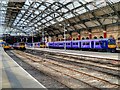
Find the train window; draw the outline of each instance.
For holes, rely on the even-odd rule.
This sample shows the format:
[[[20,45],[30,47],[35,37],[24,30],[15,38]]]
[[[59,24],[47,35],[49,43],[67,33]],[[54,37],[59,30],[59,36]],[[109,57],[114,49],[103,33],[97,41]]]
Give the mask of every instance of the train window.
[[[85,45],[85,42],[82,44]]]
[[[86,45],[89,45],[89,42],[86,42]]]
[[[76,45],[76,43],[73,44]]]
[[[78,43],[75,44],[78,45]]]
[[[69,45],[70,45],[70,43],[66,43]]]
[[[58,44],[61,45],[63,45],[63,43]]]
[[[109,46],[110,45],[116,44],[115,40],[113,39],[109,39],[108,42]]]
[[[97,42],[96,41],[96,45],[99,45],[101,43]]]
[[[102,45],[102,41],[98,42],[101,44],[99,45]]]

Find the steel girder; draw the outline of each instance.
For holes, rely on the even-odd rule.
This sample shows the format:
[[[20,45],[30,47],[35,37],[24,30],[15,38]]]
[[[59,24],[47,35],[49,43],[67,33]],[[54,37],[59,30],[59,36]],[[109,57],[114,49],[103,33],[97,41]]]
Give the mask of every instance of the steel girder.
[[[62,28],[63,25],[64,26],[64,24],[70,24],[70,26],[66,26],[67,31],[70,32],[68,28],[70,28],[71,25],[74,29],[74,31],[78,31],[79,33],[79,30],[86,29],[90,32],[91,31],[91,27],[87,26],[86,23],[87,21],[96,20],[100,25],[97,26],[100,27],[104,29],[105,29],[104,25],[102,23],[99,19],[104,16],[100,15],[102,16],[99,17],[95,15],[94,11],[92,11],[86,6],[92,3],[91,2],[84,4],[83,3],[79,1],[80,4],[79,7],[74,7],[73,9],[69,9],[67,6],[71,4],[73,4],[73,2],[68,2],[67,4],[63,4],[59,2],[55,2],[51,4],[52,3],[44,2],[34,2],[34,4],[40,4],[36,7],[38,8],[34,8],[33,4],[32,3],[29,7],[29,10],[27,9],[24,14],[20,13],[22,14],[21,20],[20,18],[18,22],[17,22],[15,26],[18,27],[28,26],[28,27],[30,26],[35,28],[35,29],[39,29],[39,27],[43,27],[41,28],[42,30],[44,25],[44,28],[49,28],[45,30],[47,31],[46,33],[48,36],[50,31],[51,33],[52,31],[53,35],[58,34],[62,34],[63,31],[62,31],[58,29],[56,29],[60,32],[59,33],[55,33],[53,27],[48,27],[51,26],[55,25],[55,24],[50,23],[55,20],[55,23],[58,24],[58,23],[62,24],[62,26],[56,25],[56,26]],[[95,17],[87,19],[86,20],[79,17],[79,15],[75,15],[77,14],[73,11],[79,8],[80,8],[83,7],[87,10],[89,10],[87,11]],[[79,22],[75,20],[77,19],[72,18],[75,22],[74,23],[69,20],[70,19],[65,17],[65,16],[67,13],[71,13],[72,15],[78,19],[79,19]],[[39,6],[40,7],[43,6],[46,8],[38,14],[34,14],[35,12],[35,10],[41,11],[39,10]],[[83,24],[85,27],[86,28],[78,29],[77,28],[73,26],[78,24]],[[61,9],[67,9],[67,12],[60,12]],[[61,21],[58,21],[57,18],[62,18],[65,20]],[[53,18],[49,20],[46,19],[49,17]],[[28,23],[26,24],[23,23],[27,21],[28,19]],[[52,7],[56,7],[55,6],[59,8],[55,9]],[[33,14],[35,15],[32,18],[31,15]],[[107,14],[106,14],[105,16],[111,16]],[[23,24],[21,23],[20,25],[20,20],[21,22],[22,20]],[[30,10],[34,11],[30,13]],[[118,12],[114,10],[115,12],[115,14],[117,14],[116,12]],[[31,14],[27,15],[25,14],[29,13]],[[56,15],[57,13],[57,16],[54,16],[54,14]],[[50,25],[48,26],[47,24],[49,23]],[[24,19],[23,21],[22,19],[23,17]],[[40,25],[38,24],[39,22],[40,24]],[[48,6],[46,5],[49,4]],[[119,17],[118,14],[117,16]],[[72,27],[71,29],[73,30]],[[25,32],[27,33],[26,30]],[[112,9],[114,9],[113,7]],[[35,30],[37,31],[39,30]],[[32,19],[29,19],[30,18]],[[43,22],[44,21],[46,22]],[[36,25],[38,26],[35,26]]]
[[[71,2],[66,4],[65,6],[58,2],[57,2],[57,4],[60,4],[56,6],[59,6],[59,10],[58,8],[59,11],[63,6],[64,7],[68,9],[68,12],[64,13],[65,14],[71,12],[69,8],[66,7],[67,5],[73,3]],[[52,9],[50,8],[52,6],[52,5],[56,4],[56,1],[55,3],[51,4],[50,7],[49,6],[48,9],[49,7],[52,11],[53,10],[54,13],[55,11]],[[58,12],[57,12],[59,15],[65,19],[67,19],[62,16],[64,15],[62,15]],[[41,20],[46,18],[48,15],[47,16],[43,18],[40,20],[38,21],[42,21]],[[66,20],[70,23],[68,24],[71,24],[69,20]],[[39,17],[39,14],[35,17],[34,17],[35,19],[38,15]],[[49,16],[51,14],[50,12]],[[75,15],[73,12],[72,13]],[[38,22],[34,23],[35,24]],[[85,26],[87,27],[86,24]],[[44,22],[43,24],[45,24]],[[80,7],[81,7],[81,6],[80,5]],[[72,9],[72,11],[73,11],[73,10]],[[54,18],[53,17],[53,19],[54,19]],[[32,20],[33,20],[33,19],[32,18]],[[46,21],[47,21],[47,20],[46,19]],[[75,28],[75,27],[74,26],[74,28]],[[60,6],[61,6],[61,7],[60,7]]]

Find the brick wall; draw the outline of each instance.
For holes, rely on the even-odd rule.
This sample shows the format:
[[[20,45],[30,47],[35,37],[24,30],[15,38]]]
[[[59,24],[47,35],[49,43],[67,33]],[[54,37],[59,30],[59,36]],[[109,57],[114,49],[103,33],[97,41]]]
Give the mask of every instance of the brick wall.
[[[120,26],[110,26],[106,28],[107,37],[108,39],[111,35],[112,36],[117,40],[119,36],[120,38]],[[100,38],[100,36],[104,37],[104,31],[106,31],[100,28],[95,28],[91,30],[92,39],[93,38],[95,37]],[[82,40],[83,36],[85,38],[89,37],[90,32],[86,31],[88,30],[84,30],[80,32],[80,36]],[[73,32],[72,35],[72,40],[77,40],[79,33],[77,32]],[[52,36],[54,37],[49,37],[49,39],[47,40],[52,41],[56,41],[57,40],[56,36]],[[64,41],[64,35],[62,36],[63,35],[58,35],[58,40],[62,41],[63,39]],[[70,34],[66,34],[66,39],[69,39],[70,38]]]

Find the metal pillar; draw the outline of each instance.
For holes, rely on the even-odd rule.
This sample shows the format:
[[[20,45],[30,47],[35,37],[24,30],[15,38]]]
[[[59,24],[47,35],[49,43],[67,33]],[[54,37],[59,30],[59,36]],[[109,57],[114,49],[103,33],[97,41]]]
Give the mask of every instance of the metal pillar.
[[[65,25],[64,23],[64,49],[66,52],[66,34],[65,31],[66,33]]]

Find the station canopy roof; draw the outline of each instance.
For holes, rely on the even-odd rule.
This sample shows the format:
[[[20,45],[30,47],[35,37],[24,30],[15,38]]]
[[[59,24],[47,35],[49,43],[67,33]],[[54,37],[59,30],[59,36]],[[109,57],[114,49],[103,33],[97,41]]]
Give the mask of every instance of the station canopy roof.
[[[115,25],[120,23],[120,7],[119,9],[120,4],[120,0],[0,0],[1,4],[0,15],[1,15],[0,22],[1,27],[2,25],[3,31],[4,33],[13,34],[11,33],[16,33],[16,35],[22,33],[26,34],[27,35],[37,34],[41,35],[43,31],[45,35],[50,36],[59,35],[59,34],[63,35],[65,29],[68,33],[75,31],[79,32],[82,30],[86,30],[91,31],[92,28],[99,27],[103,29],[104,30],[105,29],[107,25]]]

